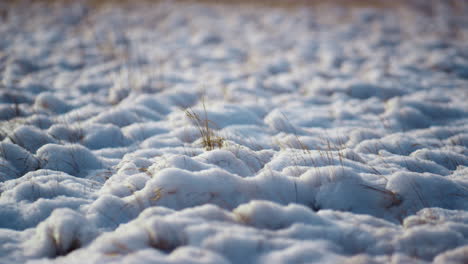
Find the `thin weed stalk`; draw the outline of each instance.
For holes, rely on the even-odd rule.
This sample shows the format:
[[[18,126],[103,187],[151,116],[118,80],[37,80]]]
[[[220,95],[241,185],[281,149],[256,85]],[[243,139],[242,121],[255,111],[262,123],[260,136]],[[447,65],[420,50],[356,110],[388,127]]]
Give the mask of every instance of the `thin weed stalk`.
[[[202,117],[194,111],[190,109],[185,110],[185,113],[188,118],[194,122],[197,128],[202,140],[202,144],[205,149],[209,151],[218,148],[222,148],[225,139],[217,135],[214,130],[209,126],[214,124],[212,121],[208,119],[205,103],[203,100],[203,106],[204,116]]]

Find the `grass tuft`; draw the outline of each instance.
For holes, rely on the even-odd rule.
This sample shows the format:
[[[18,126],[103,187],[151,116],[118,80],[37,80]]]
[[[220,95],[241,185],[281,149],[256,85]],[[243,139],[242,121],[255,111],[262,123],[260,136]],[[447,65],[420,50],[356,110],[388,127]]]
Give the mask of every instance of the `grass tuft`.
[[[204,101],[203,104],[204,116],[202,117],[194,111],[190,109],[185,110],[186,115],[196,126],[199,132],[200,136],[202,140],[202,144],[205,149],[209,151],[218,148],[222,148],[225,139],[216,134],[216,132],[209,126],[215,124],[210,120],[208,119],[206,109]]]

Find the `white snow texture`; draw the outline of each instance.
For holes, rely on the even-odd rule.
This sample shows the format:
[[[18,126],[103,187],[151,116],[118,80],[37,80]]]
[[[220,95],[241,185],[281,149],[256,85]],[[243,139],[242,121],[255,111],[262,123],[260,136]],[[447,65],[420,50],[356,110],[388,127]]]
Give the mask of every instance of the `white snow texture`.
[[[97,263],[468,263],[468,15],[468,1],[350,1],[285,5],[280,3],[222,4],[188,1],[123,2],[91,1],[5,1],[0,4],[0,263]]]

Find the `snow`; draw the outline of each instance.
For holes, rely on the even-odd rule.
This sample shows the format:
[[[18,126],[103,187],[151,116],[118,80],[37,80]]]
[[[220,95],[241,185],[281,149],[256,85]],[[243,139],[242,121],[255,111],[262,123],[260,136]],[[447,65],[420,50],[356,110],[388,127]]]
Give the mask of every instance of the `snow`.
[[[85,176],[89,170],[94,170],[102,167],[101,161],[89,149],[77,144],[62,145],[56,144],[47,144],[39,149],[37,152],[37,156],[41,161],[42,168],[60,171],[76,176]]]
[[[468,53],[466,47],[468,36],[467,3],[412,1],[401,2],[298,4],[286,7],[280,4],[221,4],[175,1],[142,2],[98,5],[80,1],[72,3],[22,2],[0,5],[0,86],[0,263],[213,263],[468,263]]]

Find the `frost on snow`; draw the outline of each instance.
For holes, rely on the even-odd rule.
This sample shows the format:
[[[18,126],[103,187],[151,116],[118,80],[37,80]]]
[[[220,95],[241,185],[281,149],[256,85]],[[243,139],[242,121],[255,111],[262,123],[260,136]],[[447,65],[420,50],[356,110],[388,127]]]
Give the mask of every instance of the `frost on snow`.
[[[468,36],[468,4],[462,1],[412,1],[349,3],[278,5],[221,4],[169,1],[111,4],[34,2],[0,3],[0,263],[373,263],[468,263],[468,254]]]

